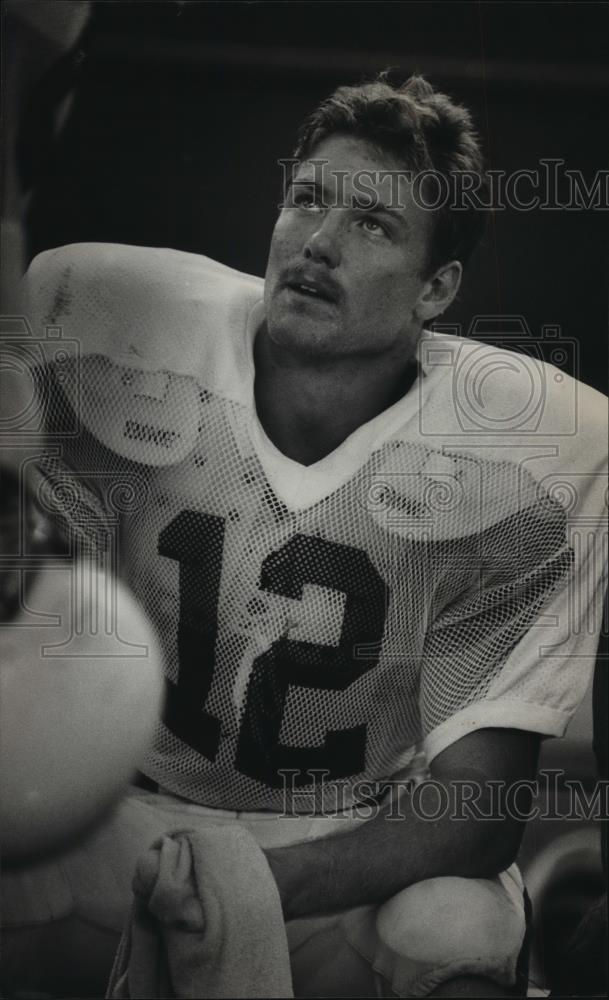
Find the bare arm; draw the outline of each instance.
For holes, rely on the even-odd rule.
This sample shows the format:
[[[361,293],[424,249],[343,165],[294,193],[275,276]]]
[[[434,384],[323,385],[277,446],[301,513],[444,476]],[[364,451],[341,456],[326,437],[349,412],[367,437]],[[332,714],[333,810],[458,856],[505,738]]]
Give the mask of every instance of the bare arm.
[[[491,793],[487,781],[504,782],[504,789],[516,782],[535,778],[540,737],[520,730],[484,729],[463,737],[437,756],[430,766],[433,781],[444,787],[446,794],[430,783],[418,796],[416,810],[406,795],[398,808],[389,806],[359,828],[324,839],[269,850],[265,853],[277,882],[286,918],[323,913],[387,899],[408,885],[437,876],[491,877],[511,865],[517,853],[525,824],[506,809],[505,794]],[[465,806],[459,810],[466,818],[454,819],[464,798],[462,781],[480,786],[480,795],[475,804],[474,815]],[[527,812],[527,789],[523,787],[516,801],[521,812]],[[476,813],[496,816],[487,820],[477,818]],[[436,819],[425,819],[422,813],[432,815],[442,812]]]

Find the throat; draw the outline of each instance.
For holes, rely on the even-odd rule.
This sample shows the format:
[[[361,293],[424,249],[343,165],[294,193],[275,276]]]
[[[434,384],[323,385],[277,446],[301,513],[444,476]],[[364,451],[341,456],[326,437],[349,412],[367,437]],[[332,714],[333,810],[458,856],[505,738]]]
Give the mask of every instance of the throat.
[[[267,436],[278,450],[287,457],[304,466],[310,466],[322,460],[338,448],[357,427],[346,425],[337,416],[336,411],[327,414],[326,419],[308,414],[288,413],[284,410],[272,408],[258,407],[258,414],[260,422]]]
[[[318,372],[257,369],[255,385],[255,399],[258,418],[267,437],[283,455],[304,466],[310,466],[324,459],[342,445],[351,434],[399,401],[412,387],[417,375],[417,363],[412,359],[396,380],[383,380],[376,383],[368,370],[365,379],[341,377],[325,378]]]

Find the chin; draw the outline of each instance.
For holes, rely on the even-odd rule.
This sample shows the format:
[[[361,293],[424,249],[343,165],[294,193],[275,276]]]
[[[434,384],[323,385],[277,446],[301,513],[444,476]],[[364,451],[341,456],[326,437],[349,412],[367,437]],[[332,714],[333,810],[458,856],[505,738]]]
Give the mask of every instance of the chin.
[[[336,345],[336,330],[302,315],[286,314],[282,311],[281,315],[272,318],[267,318],[267,330],[268,336],[273,345],[284,350],[308,356],[325,356],[335,353]]]

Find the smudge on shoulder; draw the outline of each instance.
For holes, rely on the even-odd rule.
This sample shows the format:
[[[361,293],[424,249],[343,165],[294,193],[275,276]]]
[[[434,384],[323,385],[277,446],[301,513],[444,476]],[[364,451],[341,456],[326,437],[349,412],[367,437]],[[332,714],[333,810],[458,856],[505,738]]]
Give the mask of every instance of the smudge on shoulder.
[[[61,317],[70,315],[73,298],[73,291],[71,285],[72,269],[72,265],[67,265],[62,271],[55,291],[52,304],[48,314],[44,321],[47,324],[52,325],[58,323]]]

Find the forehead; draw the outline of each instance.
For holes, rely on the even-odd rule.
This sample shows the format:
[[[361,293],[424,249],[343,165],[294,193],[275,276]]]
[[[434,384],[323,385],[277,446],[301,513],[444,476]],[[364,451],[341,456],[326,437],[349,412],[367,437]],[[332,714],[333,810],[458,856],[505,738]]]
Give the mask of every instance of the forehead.
[[[430,212],[422,206],[419,199],[413,199],[413,173],[391,153],[380,149],[365,140],[350,136],[337,134],[319,143],[305,160],[298,165],[293,177],[294,184],[314,184],[323,194],[325,204],[338,207],[352,207],[355,202],[358,207],[388,209],[407,216],[411,222],[415,219],[425,230],[431,223]]]
[[[338,133],[325,139],[316,145],[306,160],[303,160],[300,169],[306,169],[310,163],[319,159],[326,159],[337,165],[340,163],[344,168],[358,169],[364,167],[380,170],[385,169],[406,171],[405,167],[392,153],[380,149],[370,142],[362,138],[355,136]]]

